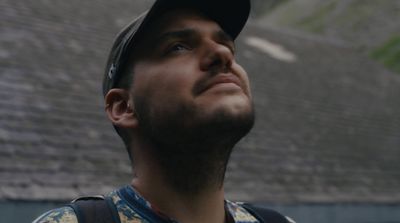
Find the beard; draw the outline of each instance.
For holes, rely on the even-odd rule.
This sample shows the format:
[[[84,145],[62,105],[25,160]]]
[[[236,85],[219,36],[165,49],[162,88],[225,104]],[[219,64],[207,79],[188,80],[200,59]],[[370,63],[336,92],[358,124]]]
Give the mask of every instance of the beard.
[[[139,130],[152,144],[150,153],[156,160],[159,164],[164,175],[166,182],[177,192],[189,195],[196,195],[206,188],[220,189],[223,184],[226,168],[230,155],[235,144],[250,131],[254,124],[255,115],[252,103],[249,109],[238,114],[232,114],[226,109],[220,109],[215,111],[211,114],[206,115],[199,109],[194,106],[186,105],[175,106],[173,111],[163,111],[151,110],[147,100],[140,98],[135,98],[135,107],[139,122]]]

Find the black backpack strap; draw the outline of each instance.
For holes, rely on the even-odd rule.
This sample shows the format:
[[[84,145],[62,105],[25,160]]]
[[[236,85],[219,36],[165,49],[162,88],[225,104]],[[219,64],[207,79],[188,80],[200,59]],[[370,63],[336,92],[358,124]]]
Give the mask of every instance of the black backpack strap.
[[[70,207],[73,208],[79,223],[120,223],[118,212],[111,198],[110,197],[96,196],[91,197],[83,197],[76,199],[69,204]]]
[[[257,206],[247,203],[241,203],[240,205],[244,208],[251,214],[255,217],[262,223],[293,223],[293,221],[288,219],[288,218],[273,210]]]

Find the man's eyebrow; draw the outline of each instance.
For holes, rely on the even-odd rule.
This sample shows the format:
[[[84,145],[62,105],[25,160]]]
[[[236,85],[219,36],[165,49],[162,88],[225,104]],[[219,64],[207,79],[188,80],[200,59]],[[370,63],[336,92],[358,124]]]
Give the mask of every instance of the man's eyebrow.
[[[197,36],[200,36],[199,32],[192,28],[186,28],[184,29],[168,31],[164,33],[163,32],[160,36],[156,37],[155,42],[157,45],[162,43],[171,39],[186,39],[193,38]],[[226,43],[232,45],[232,52],[235,48],[235,43],[232,37],[225,32],[225,31],[221,29],[216,31],[215,31],[213,35],[215,39],[219,42]]]
[[[163,33],[155,39],[156,44],[157,43],[161,43],[169,39],[179,39],[192,37],[196,35],[196,31],[194,29],[186,28],[188,29],[176,30],[170,31]]]

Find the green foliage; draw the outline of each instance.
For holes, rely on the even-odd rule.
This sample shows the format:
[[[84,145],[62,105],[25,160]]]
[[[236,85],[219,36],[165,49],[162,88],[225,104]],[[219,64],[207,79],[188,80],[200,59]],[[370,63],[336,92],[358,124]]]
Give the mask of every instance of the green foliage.
[[[252,14],[257,17],[257,16],[261,16],[264,15],[273,10],[284,3],[288,2],[290,0],[253,0],[251,1],[252,9]]]
[[[336,6],[336,2],[327,2],[327,4],[319,8],[312,14],[302,19],[297,23],[298,25],[306,30],[317,33],[322,33],[326,27],[325,28],[326,17],[334,10]]]
[[[400,73],[400,34],[399,36],[395,36],[390,39],[386,42],[380,47],[374,50],[371,54],[372,58],[373,58],[381,62],[387,67],[390,69]]]

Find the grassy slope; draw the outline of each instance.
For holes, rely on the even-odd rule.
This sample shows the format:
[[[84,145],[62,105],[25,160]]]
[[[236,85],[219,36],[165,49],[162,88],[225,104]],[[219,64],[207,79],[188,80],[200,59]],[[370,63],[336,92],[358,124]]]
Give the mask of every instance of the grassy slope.
[[[375,59],[381,62],[386,66],[391,69],[399,73],[400,73],[400,36],[396,36],[386,42],[380,47],[372,51],[371,56]]]

